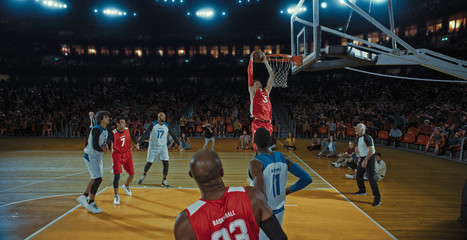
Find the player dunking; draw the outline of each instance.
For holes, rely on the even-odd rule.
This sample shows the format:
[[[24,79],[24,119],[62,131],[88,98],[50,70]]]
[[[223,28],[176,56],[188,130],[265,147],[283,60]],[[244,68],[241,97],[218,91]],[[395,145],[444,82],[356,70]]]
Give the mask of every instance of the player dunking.
[[[276,151],[272,152],[268,150],[270,139],[269,131],[264,128],[259,128],[255,134],[255,144],[257,147],[257,156],[250,162],[249,171],[251,186],[255,186],[257,189],[265,194],[269,206],[281,224],[282,222],[284,212],[285,196],[304,188],[312,182],[311,176],[295,163],[281,153]],[[295,184],[288,188],[286,188],[287,173],[288,171],[300,179]],[[268,238],[262,230],[259,235],[260,240]]]
[[[251,115],[254,119],[252,122],[252,129],[253,143],[256,130],[262,127],[268,130],[271,136],[273,132],[273,128],[271,123],[272,109],[271,102],[269,97],[270,91],[271,93],[274,77],[274,73],[267,60],[263,61],[269,73],[269,77],[265,88],[263,89],[261,82],[258,80],[253,80],[253,62],[257,60],[253,58],[256,52],[261,50],[256,50],[250,55],[250,59],[248,69],[248,88],[250,96],[250,109]],[[261,56],[264,57],[264,53],[261,51]],[[254,144],[254,148],[256,151],[256,147]]]
[[[169,166],[169,158],[167,142],[167,137],[169,133],[172,137],[179,148],[182,152],[184,150],[180,145],[177,138],[170,129],[168,123],[165,122],[166,118],[165,114],[161,111],[158,115],[158,121],[154,121],[148,128],[140,139],[138,143],[140,144],[144,141],[149,138],[149,144],[147,156],[147,162],[144,168],[144,172],[138,181],[138,184],[142,184],[147,175],[148,171],[154,162],[156,162],[159,155],[163,165],[163,179],[161,185],[166,188],[170,187],[166,179],[167,177]]]
[[[95,196],[100,185],[102,181],[103,171],[103,166],[102,155],[108,152],[108,145],[106,144],[108,136],[108,132],[106,128],[109,123],[109,119],[110,113],[107,111],[100,111],[96,113],[97,125],[92,128],[87,140],[84,151],[84,161],[91,175],[91,179],[87,186],[86,190],[81,196],[77,198],[77,201],[90,212],[95,213],[100,213],[103,211],[99,208],[98,208],[95,202]],[[89,195],[89,202],[86,200]]]
[[[194,203],[179,214],[175,223],[174,230],[175,240],[181,240],[210,239],[216,240],[237,239],[248,239],[257,240],[260,226],[271,239],[288,239],[276,218],[267,204],[264,196],[261,192],[254,188],[248,187],[226,187],[222,179],[224,173],[221,161],[217,153],[209,149],[202,149],[195,154],[190,162],[190,169],[189,174],[196,182],[201,192],[201,199]]]
[[[118,190],[120,175],[122,171],[122,164],[124,169],[129,175],[126,182],[122,187],[128,196],[133,195],[129,187],[129,186],[134,176],[134,171],[132,155],[130,150],[139,148],[136,137],[133,134],[126,126],[126,120],[122,117],[118,117],[116,120],[116,124],[117,128],[113,130],[108,139],[108,143],[109,147],[112,143],[112,151],[113,149],[112,158],[112,168],[114,176],[113,187],[114,185],[114,204],[119,206],[120,202],[120,197],[118,193]],[[130,148],[131,139],[136,144]]]

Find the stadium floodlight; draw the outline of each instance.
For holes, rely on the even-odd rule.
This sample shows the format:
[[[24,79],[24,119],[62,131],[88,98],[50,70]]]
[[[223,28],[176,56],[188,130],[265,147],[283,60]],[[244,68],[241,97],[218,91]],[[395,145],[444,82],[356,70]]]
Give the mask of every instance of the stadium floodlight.
[[[209,8],[203,8],[205,9],[201,9],[196,12],[196,15],[201,18],[208,19],[212,18],[214,15],[214,10],[213,10]]]
[[[298,14],[305,12],[307,9],[306,7],[302,6],[303,7],[299,8]],[[293,12],[295,8],[296,7],[291,7],[287,9],[287,13],[291,15]]]
[[[102,13],[107,16],[113,17],[126,16],[127,13],[119,9],[113,8],[107,8],[103,10]],[[98,11],[98,9],[95,9],[94,12],[97,13]]]
[[[135,12],[134,11],[133,16],[137,16],[137,13]]]
[[[98,9],[94,9],[94,12],[97,13],[98,13]]]
[[[224,12],[223,10],[222,15],[225,16],[226,14],[225,10]]]
[[[189,12],[187,12],[187,16],[190,16],[192,14]]]
[[[62,9],[67,8],[67,5],[59,1],[51,0],[47,0],[39,1],[41,0],[36,0],[34,1],[44,6],[45,7],[57,9]]]
[[[328,3],[324,2],[322,4],[321,2],[321,6],[323,9],[327,8],[327,4]]]

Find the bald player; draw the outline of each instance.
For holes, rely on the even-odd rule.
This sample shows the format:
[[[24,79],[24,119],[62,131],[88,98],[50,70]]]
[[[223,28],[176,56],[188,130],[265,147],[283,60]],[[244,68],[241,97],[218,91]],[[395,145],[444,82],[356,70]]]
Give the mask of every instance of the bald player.
[[[201,192],[201,199],[194,203],[179,214],[176,220],[174,228],[174,235],[176,240],[209,239],[215,240],[220,239],[226,240],[229,239],[258,239],[260,227],[270,239],[287,239],[277,219],[268,206],[264,195],[256,189],[251,187],[226,187],[222,179],[224,172],[221,161],[217,153],[209,149],[200,149],[193,157],[190,162],[190,169],[189,174],[196,182]]]
[[[146,130],[139,140],[138,144],[140,145],[142,142],[149,138],[149,144],[147,156],[147,162],[144,168],[143,174],[138,181],[138,184],[142,184],[147,175],[148,171],[154,162],[155,163],[159,157],[163,164],[163,179],[161,185],[166,188],[170,187],[166,179],[167,177],[169,166],[169,158],[167,142],[167,138],[169,133],[179,147],[180,151],[184,150],[180,145],[175,134],[171,131],[167,122],[165,122],[166,118],[165,114],[161,111],[158,115],[158,121],[154,121]]]

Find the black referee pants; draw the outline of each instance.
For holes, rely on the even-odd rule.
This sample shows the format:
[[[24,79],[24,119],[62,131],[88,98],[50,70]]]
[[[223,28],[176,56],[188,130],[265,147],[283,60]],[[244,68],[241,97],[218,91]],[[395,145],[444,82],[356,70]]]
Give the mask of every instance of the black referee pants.
[[[375,172],[375,155],[372,155],[370,159],[369,159],[365,168],[362,167],[362,163],[365,158],[366,157],[361,157],[357,167],[357,184],[360,192],[366,192],[366,189],[364,181],[364,173],[367,172],[367,174],[371,189],[374,196],[374,202],[378,202],[382,199],[381,198],[378,187],[374,172]]]

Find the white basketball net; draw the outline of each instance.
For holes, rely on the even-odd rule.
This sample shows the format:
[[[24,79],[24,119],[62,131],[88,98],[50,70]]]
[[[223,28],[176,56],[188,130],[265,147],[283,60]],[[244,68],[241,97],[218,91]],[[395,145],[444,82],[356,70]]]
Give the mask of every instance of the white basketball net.
[[[273,83],[273,87],[279,87],[286,88],[287,86],[287,80],[292,63],[293,62],[289,59],[285,57],[281,56],[267,56],[267,59],[274,73],[275,74]]]

